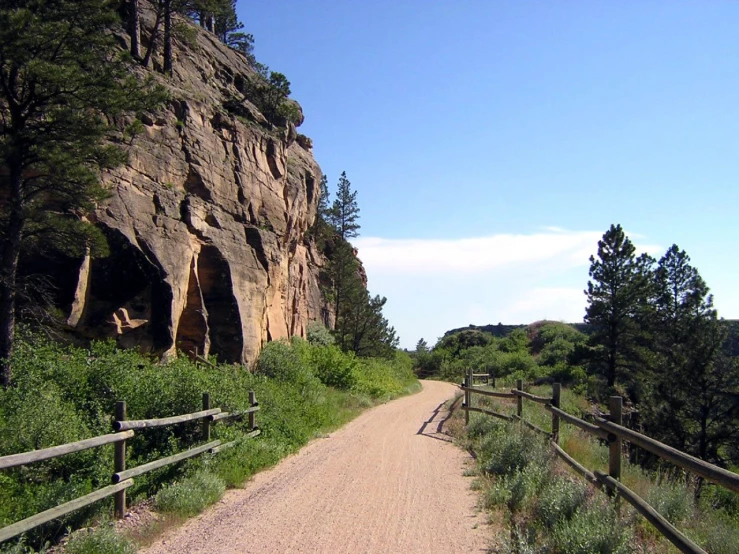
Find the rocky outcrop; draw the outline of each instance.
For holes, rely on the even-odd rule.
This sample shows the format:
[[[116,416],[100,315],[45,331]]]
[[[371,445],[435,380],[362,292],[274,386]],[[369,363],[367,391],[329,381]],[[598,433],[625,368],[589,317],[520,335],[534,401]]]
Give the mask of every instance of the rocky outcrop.
[[[320,290],[318,276],[325,261],[304,235],[316,216],[321,171],[303,140],[297,142],[295,127],[276,128],[241,94],[252,70],[244,57],[221,44],[213,34],[197,27],[196,46],[175,45],[174,77],[160,80],[171,90],[171,99],[163,111],[143,117],[144,130],[132,140],[127,164],[104,176],[112,195],[96,212],[96,222],[107,234],[112,254],[106,259],[83,260],[68,322],[79,331],[93,337],[116,336],[121,344],[167,355],[180,350],[190,354],[214,354],[224,361],[248,363],[255,359],[265,341],[305,334],[306,325],[314,319],[328,323],[332,316]]]

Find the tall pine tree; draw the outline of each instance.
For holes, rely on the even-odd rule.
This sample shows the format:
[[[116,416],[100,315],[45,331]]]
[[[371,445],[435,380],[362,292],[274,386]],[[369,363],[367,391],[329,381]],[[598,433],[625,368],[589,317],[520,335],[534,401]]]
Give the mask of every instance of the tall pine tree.
[[[634,385],[635,375],[644,367],[648,343],[646,321],[650,307],[652,258],[646,255],[636,257],[634,246],[619,225],[612,225],[599,242],[597,257],[591,256],[590,279],[586,292],[588,303],[585,320],[593,329],[588,341],[591,347],[590,362],[591,371],[604,377],[608,386],[613,388],[618,381],[623,385]]]
[[[655,272],[654,350],[656,354],[656,362],[649,392],[643,402],[644,424],[650,435],[674,447],[714,463],[724,464],[723,448],[739,440],[739,364],[723,355],[721,348],[727,332],[718,319],[708,287],[696,269],[690,265],[690,257],[674,244],[661,259]]]

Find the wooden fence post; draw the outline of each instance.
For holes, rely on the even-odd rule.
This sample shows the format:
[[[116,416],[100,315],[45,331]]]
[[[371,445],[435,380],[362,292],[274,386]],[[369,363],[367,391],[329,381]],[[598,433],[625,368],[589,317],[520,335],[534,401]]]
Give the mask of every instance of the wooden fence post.
[[[517,394],[517,414],[519,418],[523,418],[523,397]],[[522,391],[523,389],[523,382],[520,378],[517,381],[517,390]]]
[[[248,422],[250,431],[256,429],[256,423],[255,414],[254,410],[248,414]],[[249,402],[251,407],[256,407],[258,404],[256,400],[255,392],[250,390],[249,395]]]
[[[203,440],[207,442],[211,441],[211,422],[209,417],[205,417],[201,419],[202,436]],[[211,406],[210,395],[208,392],[204,392],[202,399],[202,410],[209,410]]]
[[[560,408],[561,398],[561,383],[553,383],[552,396],[552,406],[556,408]],[[558,443],[559,437],[559,433],[560,423],[559,416],[553,412],[552,415],[552,440],[556,443]]]
[[[465,388],[472,388],[472,370],[468,369],[465,376]],[[470,391],[466,390],[465,393],[465,397],[464,401],[467,408],[471,407],[471,401],[472,395]],[[465,424],[468,425],[469,423],[469,412],[468,408],[465,412]]]
[[[126,467],[126,440],[114,443],[114,473],[118,473],[124,471]],[[122,519],[126,514],[126,488],[115,493],[114,498],[114,516],[118,519]],[[126,401],[116,401],[115,408],[114,418],[117,422],[126,420]]]
[[[622,445],[622,439],[614,435],[610,441],[609,446],[609,475],[616,480],[620,480],[621,475]],[[622,425],[622,397],[618,396],[610,396],[610,410],[609,421],[618,425]]]

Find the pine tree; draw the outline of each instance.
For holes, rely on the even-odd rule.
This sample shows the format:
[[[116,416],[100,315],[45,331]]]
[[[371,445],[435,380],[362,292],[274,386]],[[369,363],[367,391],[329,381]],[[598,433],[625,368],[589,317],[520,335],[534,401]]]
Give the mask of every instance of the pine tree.
[[[346,176],[346,172],[342,172],[339,180],[335,199],[332,206],[329,216],[330,222],[340,237],[345,240],[357,237],[360,226],[357,222],[359,215],[359,209],[356,198],[357,196],[357,191],[352,191],[350,182]]]
[[[133,77],[128,76],[127,69],[109,29],[120,22],[114,10],[115,3],[98,0],[59,0],[52,2],[18,0],[10,7],[0,7],[0,165],[6,172],[0,175],[0,311],[0,383],[8,385],[11,378],[10,360],[15,322],[18,262],[22,247],[34,240],[55,243],[66,249],[82,251],[100,237],[93,227],[84,223],[80,216],[106,194],[99,182],[99,170],[122,163],[126,154],[118,147],[103,140],[111,135],[110,118],[126,109],[140,110],[162,99],[162,94],[146,95]]]
[[[696,269],[690,265],[690,257],[674,244],[661,259],[655,272],[654,348],[657,358],[650,390],[644,401],[644,423],[651,436],[712,463],[722,463],[721,448],[739,440],[739,364],[722,354],[721,348],[726,336],[725,328],[718,319],[708,287]]]
[[[646,323],[650,307],[651,287],[651,270],[654,260],[645,254],[637,258],[634,246],[625,234],[620,225],[612,225],[599,242],[597,258],[591,256],[590,280],[586,292],[588,300],[585,319],[592,327],[593,331],[589,339],[591,350],[590,362],[591,370],[604,376],[609,387],[613,387],[618,380],[625,385],[634,385],[636,375],[644,366],[648,341]]]

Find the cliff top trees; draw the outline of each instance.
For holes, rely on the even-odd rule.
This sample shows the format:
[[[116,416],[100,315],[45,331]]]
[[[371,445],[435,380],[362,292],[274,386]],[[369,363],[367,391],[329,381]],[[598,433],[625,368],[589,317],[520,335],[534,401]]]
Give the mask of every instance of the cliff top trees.
[[[7,385],[12,377],[9,364],[15,319],[17,269],[22,243],[34,237],[58,237],[64,247],[82,249],[91,245],[93,229],[80,221],[80,215],[105,194],[99,182],[98,169],[115,166],[124,160],[124,154],[118,147],[102,142],[112,131],[107,118],[127,109],[139,109],[161,98],[143,95],[140,85],[130,76],[108,29],[119,21],[113,9],[117,3],[100,0],[17,0],[0,7],[0,169],[0,196],[3,200],[0,221],[0,358],[1,362],[0,383]]]

